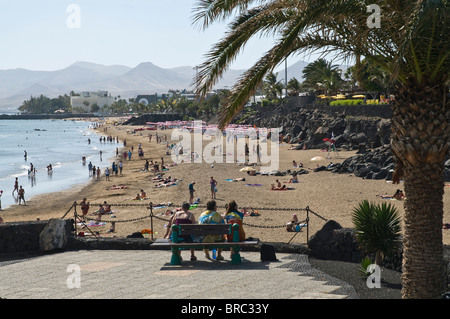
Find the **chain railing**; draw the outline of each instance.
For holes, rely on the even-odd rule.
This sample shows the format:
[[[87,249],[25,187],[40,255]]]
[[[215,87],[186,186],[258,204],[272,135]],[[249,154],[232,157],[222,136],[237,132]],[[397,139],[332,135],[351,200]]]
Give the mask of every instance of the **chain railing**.
[[[174,207],[180,207],[182,206],[171,203],[167,203],[155,205],[151,202],[147,204],[129,203],[125,204],[121,203],[113,204],[107,204],[116,207],[144,207],[150,211],[149,214],[139,217],[119,220],[117,219],[102,222],[117,223],[123,223],[134,222],[146,219],[150,219],[151,225],[151,238],[153,241],[153,219],[156,219],[169,222],[171,218],[164,218],[154,214],[153,211],[154,209]],[[307,233],[306,238],[309,243],[310,215],[311,214],[321,219],[326,222],[328,220],[313,211],[308,206],[305,208],[261,207],[252,207],[252,211],[281,211],[302,212],[306,212],[306,218],[302,221],[296,223],[296,225],[301,225],[306,228]],[[96,218],[90,218],[85,215],[80,216],[77,212],[77,207],[82,205],[76,202],[75,201],[61,219],[64,219],[69,214],[72,209],[74,210],[75,228],[75,233],[77,233],[77,220],[84,222],[87,220],[92,221],[96,221]],[[286,224],[280,225],[259,225],[242,222],[247,227],[271,229],[286,228]],[[199,204],[194,208],[206,208],[206,205]],[[103,203],[94,203],[89,206],[96,206],[103,205]],[[298,233],[297,231],[288,243],[290,243],[292,240]],[[89,227],[85,223],[84,226],[90,231]],[[97,238],[95,232],[91,232]]]

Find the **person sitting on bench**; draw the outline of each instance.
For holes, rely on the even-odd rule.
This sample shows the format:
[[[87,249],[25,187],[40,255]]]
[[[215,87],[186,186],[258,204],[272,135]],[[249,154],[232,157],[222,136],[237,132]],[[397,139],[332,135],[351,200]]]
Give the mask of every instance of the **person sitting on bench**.
[[[167,226],[167,231],[163,238],[167,238],[171,232],[173,224],[177,225],[184,224],[195,224],[196,222],[194,214],[190,212],[190,204],[186,202],[182,204],[181,210],[176,212],[170,219],[169,223]],[[177,238],[182,242],[193,243],[192,235],[181,236],[181,235]],[[190,260],[193,261],[197,260],[194,249],[191,249],[191,256]]]
[[[207,202],[207,210],[200,215],[198,223],[201,224],[223,224],[225,223],[221,215],[216,211],[217,207],[215,199]],[[207,235],[203,238],[202,242],[223,242],[225,238],[221,235]],[[217,260],[223,260],[222,249],[218,249]],[[208,249],[204,249],[206,259],[210,259],[209,251]]]

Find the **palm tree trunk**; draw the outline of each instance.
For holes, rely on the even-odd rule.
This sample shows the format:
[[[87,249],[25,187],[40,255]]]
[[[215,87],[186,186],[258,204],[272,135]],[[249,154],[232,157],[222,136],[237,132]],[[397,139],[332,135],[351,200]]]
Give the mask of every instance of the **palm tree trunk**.
[[[443,165],[434,164],[407,166],[404,171],[405,175],[404,180],[405,193],[407,198],[405,204],[405,215],[404,219],[405,225],[403,270],[402,281],[402,294],[404,298],[438,298],[445,290],[445,278],[443,256],[442,231],[443,219]]]
[[[392,133],[391,147],[396,163],[396,171],[393,178],[394,183],[403,178],[406,198],[405,204],[403,254],[402,285],[402,298],[439,298],[445,289],[445,277],[443,257],[442,229],[443,223],[443,201],[444,185],[443,174],[445,157],[448,153],[450,129],[449,121],[450,115],[450,102],[446,97],[448,90],[444,80],[436,84],[425,83],[419,84],[412,81],[396,87],[396,96],[393,102]]]

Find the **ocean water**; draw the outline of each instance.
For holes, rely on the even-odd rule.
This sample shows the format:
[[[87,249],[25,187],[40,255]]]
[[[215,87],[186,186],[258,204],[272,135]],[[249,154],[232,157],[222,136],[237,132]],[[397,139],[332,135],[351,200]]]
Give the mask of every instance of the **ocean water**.
[[[100,136],[91,130],[94,123],[84,121],[64,120],[0,120],[0,190],[4,190],[1,199],[2,210],[17,203],[17,192],[12,195],[16,176],[25,191],[25,200],[40,194],[64,190],[89,181],[88,163],[90,162],[94,165],[100,167],[103,172],[106,167],[111,167],[112,159],[115,155],[116,148],[124,145],[114,142],[100,142]],[[36,170],[34,177],[29,173],[31,163]],[[52,173],[48,174],[47,167],[50,163],[53,167]],[[85,163],[82,159],[83,155],[86,159]],[[72,203],[67,203],[69,208]],[[26,151],[27,157],[24,157]]]

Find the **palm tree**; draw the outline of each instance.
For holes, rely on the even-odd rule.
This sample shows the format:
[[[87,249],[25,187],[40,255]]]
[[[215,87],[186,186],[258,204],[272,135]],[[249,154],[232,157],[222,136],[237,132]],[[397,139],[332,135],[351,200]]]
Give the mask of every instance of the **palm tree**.
[[[336,92],[339,88],[343,82],[341,77],[341,73],[337,65],[333,65],[332,62],[327,61],[322,58],[308,64],[302,71],[305,81],[304,79],[303,85],[315,90],[324,90],[323,94],[327,95],[331,92]]]
[[[280,98],[281,99],[282,97],[283,85],[281,81],[277,81],[277,73],[270,73],[265,77],[264,84],[264,88],[265,94],[267,99],[272,100]]]
[[[400,219],[396,208],[390,204],[384,202],[380,205],[376,205],[365,200],[354,209],[352,217],[353,223],[356,230],[356,237],[360,247],[367,253],[375,253],[375,263],[380,266],[385,256],[397,251],[401,244],[400,237]]]
[[[297,96],[302,88],[302,86],[298,80],[294,77],[288,81],[287,87],[288,95],[293,96]]]
[[[392,75],[393,91],[395,99],[392,104],[392,122],[391,147],[396,163],[394,178],[396,184],[403,178],[406,198],[404,221],[402,292],[403,298],[438,298],[445,289],[442,231],[444,182],[443,178],[444,160],[450,149],[450,102],[447,83],[450,66],[450,0],[377,0],[381,15],[380,29],[370,23],[374,13],[367,8],[374,1],[348,0],[226,0],[198,0],[192,22],[206,29],[215,22],[230,18],[229,28],[222,39],[211,48],[199,68],[195,83],[197,94],[202,98],[212,88],[253,36],[276,35],[274,45],[241,76],[233,87],[220,117],[220,126],[224,127],[239,113],[267,74],[291,55],[320,50],[324,53],[333,53],[347,61],[361,57]]]

